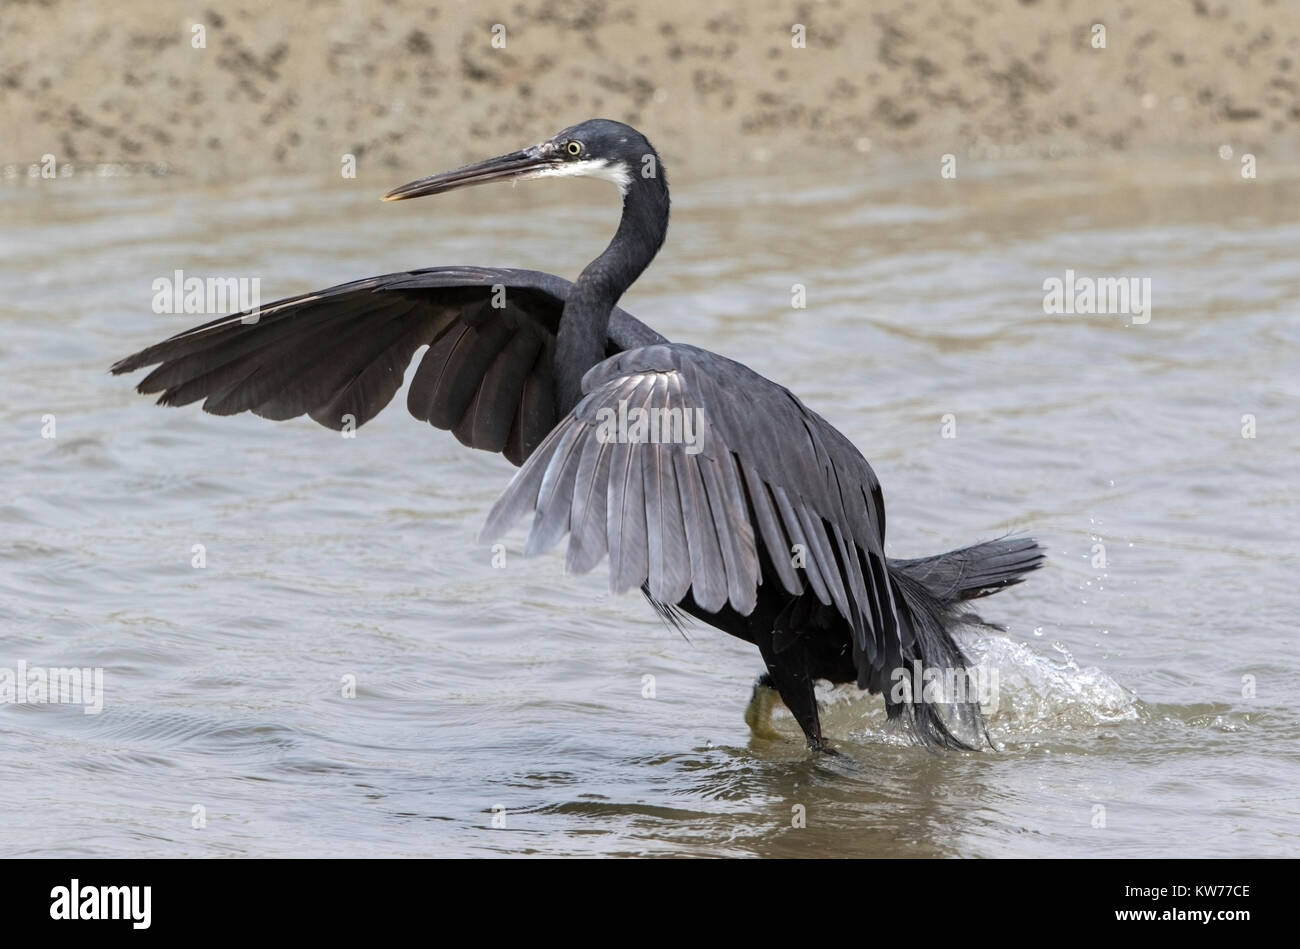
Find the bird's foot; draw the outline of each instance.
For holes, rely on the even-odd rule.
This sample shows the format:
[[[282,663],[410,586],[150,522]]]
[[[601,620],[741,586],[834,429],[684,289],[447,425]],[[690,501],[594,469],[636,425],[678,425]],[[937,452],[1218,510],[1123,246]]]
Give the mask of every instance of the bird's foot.
[[[770,675],[764,672],[755,683],[750,701],[746,707],[744,714],[744,720],[756,737],[772,740],[784,738],[773,726],[771,721],[773,706],[781,701],[780,694],[774,686]]]
[[[808,738],[807,745],[810,751],[830,757],[843,757],[843,753],[830,746],[824,739],[816,739]]]

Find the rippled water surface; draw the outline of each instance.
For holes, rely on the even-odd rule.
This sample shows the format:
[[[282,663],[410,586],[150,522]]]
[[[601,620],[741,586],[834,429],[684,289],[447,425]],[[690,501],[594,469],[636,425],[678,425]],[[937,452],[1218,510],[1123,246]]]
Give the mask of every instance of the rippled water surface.
[[[845,758],[809,758],[789,717],[777,718],[785,740],[753,738],[741,717],[761,661],[753,647],[697,624],[684,637],[662,625],[638,596],[610,598],[603,573],[565,578],[558,554],[524,561],[516,532],[503,570],[474,538],[511,467],[407,416],[403,397],[350,440],[301,419],[284,423],[156,407],[106,370],[111,361],[200,320],[152,313],[152,280],[169,274],[260,276],[264,300],[406,267],[460,263],[516,265],[574,276],[611,234],[616,212],[606,185],[579,181],[487,189],[385,207],[375,197],[402,180],[255,182],[214,189],[176,181],[71,179],[0,185],[0,441],[0,666],[90,666],[104,669],[103,713],[55,704],[0,704],[0,853],[7,855],[313,855],[668,854],[809,856],[1295,855],[1300,839],[1296,538],[1300,520],[1300,278],[1297,174],[1276,169],[1244,183],[1216,158],[1167,164],[1004,166],[942,183],[927,170],[854,166],[719,178],[674,166],[675,217],[664,252],[623,305],[670,337],[722,351],[788,386],[852,438],[877,469],[889,508],[889,553],[926,555],[1012,530],[1032,531],[1051,551],[1047,568],[981,607],[1007,631],[983,630],[966,643],[1000,685],[990,729],[997,751],[938,755],[906,744],[886,726],[878,698],[827,692],[823,719]],[[1152,318],[1044,314],[1042,281],[1065,272],[1151,278]],[[792,284],[806,286],[807,308],[791,308]],[[949,412],[958,437],[940,437]]]

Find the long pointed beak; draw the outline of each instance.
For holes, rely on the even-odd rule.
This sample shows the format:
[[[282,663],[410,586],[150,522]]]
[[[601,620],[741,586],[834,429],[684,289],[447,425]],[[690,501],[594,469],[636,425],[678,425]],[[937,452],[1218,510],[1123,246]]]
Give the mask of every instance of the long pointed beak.
[[[530,178],[554,166],[557,162],[552,156],[549,142],[525,148],[511,153],[417,180],[393,189],[383,196],[383,201],[394,201],[441,193],[463,187],[496,181]]]

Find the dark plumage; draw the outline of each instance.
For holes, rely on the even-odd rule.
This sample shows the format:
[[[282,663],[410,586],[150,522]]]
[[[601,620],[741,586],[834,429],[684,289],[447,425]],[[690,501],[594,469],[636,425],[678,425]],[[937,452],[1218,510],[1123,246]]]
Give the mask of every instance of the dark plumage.
[[[405,185],[387,197],[408,198],[492,180],[578,174],[608,176],[623,192],[623,217],[611,244],[573,283],[538,272],[465,267],[434,268],[362,280],[270,305],[252,322],[226,316],[118,361],[115,374],[159,364],[137,387],[175,406],[203,399],[205,410],[219,415],[247,411],[278,420],[306,413],[325,426],[363,425],[391,400],[416,349],[428,344],[407,394],[409,411],[473,447],[503,453],[521,469],[491,511],[483,536],[496,539],[524,514],[534,515],[527,553],[544,551],[568,534],[567,567],[584,573],[609,556],[611,590],[641,588],[665,617],[682,610],[759,647],[770,677],[814,748],[824,748],[813,691],[814,681],[849,682],[884,696],[890,718],[904,718],[924,742],[968,748],[983,734],[978,704],[893,695],[895,680],[917,668],[963,671],[967,663],[953,636],[967,601],[1015,583],[1042,563],[1042,550],[1030,539],[1003,539],[921,560],[890,560],[884,556],[885,517],[882,490],[870,466],[851,442],[784,388],[732,360],[695,347],[669,342],[615,305],[663,245],[669,214],[668,188],[658,156],[640,133],[620,123],[593,119],[530,148]],[[632,408],[680,423],[666,442],[611,429],[609,421]],[[694,443],[680,425],[698,419]]]

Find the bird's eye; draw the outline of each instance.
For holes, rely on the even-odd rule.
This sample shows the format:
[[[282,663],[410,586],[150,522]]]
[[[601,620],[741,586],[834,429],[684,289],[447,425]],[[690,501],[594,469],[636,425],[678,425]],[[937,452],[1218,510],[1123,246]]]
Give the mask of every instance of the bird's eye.
[[[569,155],[575,157],[581,154],[583,146],[579,141],[569,141],[566,146],[566,149]]]

